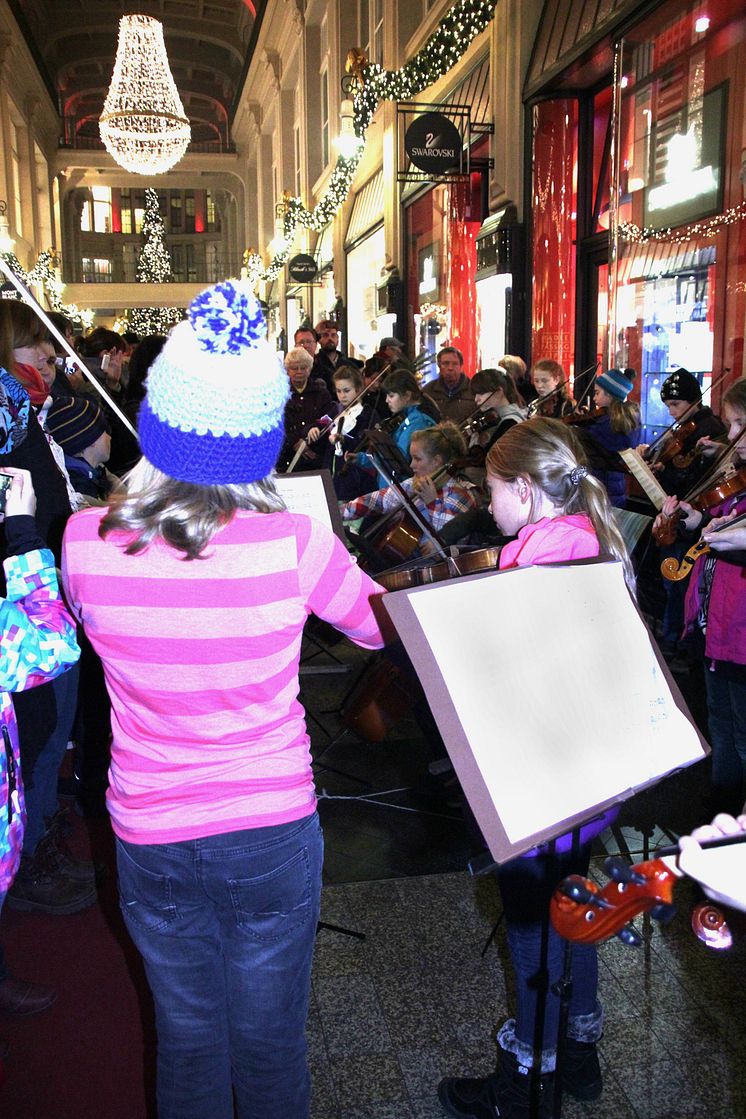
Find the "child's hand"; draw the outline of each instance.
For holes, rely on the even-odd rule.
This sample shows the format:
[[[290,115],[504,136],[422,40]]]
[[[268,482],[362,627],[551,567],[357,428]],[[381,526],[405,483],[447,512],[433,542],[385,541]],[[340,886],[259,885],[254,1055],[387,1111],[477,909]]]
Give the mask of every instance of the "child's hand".
[[[700,846],[701,841],[746,833],[746,816],[742,815],[736,819],[725,814],[718,814],[710,824],[698,828],[689,836],[684,836],[679,840],[680,852],[677,862],[682,871],[702,884],[708,896],[723,904],[746,911],[746,843],[707,849]]]
[[[26,470],[12,467],[5,467],[3,472],[12,476],[13,480],[7,492],[4,513],[5,517],[24,515],[34,516],[36,509],[36,498],[30,473]]]
[[[717,551],[741,550],[746,548],[746,523],[741,523],[731,529],[726,527],[737,515],[735,509],[731,514],[713,519],[706,527],[702,534],[702,538],[709,544],[711,548]]]
[[[310,444],[314,443],[319,438],[320,434],[320,429],[317,427],[312,427],[308,432],[306,436],[306,442]]]
[[[700,437],[696,444],[696,451],[707,457],[713,457],[719,452],[723,450],[723,444],[713,440],[709,437]]]

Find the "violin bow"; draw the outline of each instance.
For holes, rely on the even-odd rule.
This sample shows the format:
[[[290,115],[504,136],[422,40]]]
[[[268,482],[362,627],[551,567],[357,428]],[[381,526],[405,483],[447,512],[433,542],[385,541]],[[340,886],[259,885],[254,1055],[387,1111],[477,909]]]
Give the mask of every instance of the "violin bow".
[[[137,432],[131,422],[103,386],[90,371],[73,348],[60,332],[34,297],[21,283],[0,254],[0,270],[15,288],[23,300],[35,313],[69,356],[77,368],[103,398],[131,434],[138,440]]]
[[[581,397],[576,403],[571,414],[576,414],[581,410],[583,403],[590,393],[595,384],[596,378],[595,374],[601,362],[597,361],[594,366],[590,366],[585,370],[581,371],[576,380],[585,376],[589,373],[593,374],[591,380]]]

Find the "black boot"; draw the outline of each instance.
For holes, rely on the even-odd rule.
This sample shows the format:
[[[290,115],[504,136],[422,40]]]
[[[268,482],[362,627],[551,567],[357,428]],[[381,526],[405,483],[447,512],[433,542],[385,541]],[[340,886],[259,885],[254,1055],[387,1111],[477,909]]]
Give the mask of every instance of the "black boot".
[[[603,1088],[601,1071],[595,1042],[580,1042],[568,1037],[566,1037],[561,1072],[563,1090],[580,1101],[591,1101],[599,1098]]]
[[[552,1113],[554,1073],[547,1073],[538,1077],[533,1087],[536,1100],[536,1110],[531,1110],[532,1075],[530,1069],[519,1064],[514,1055],[501,1050],[499,1071],[483,1078],[455,1079],[451,1078],[441,1081],[438,1090],[439,1101],[447,1113],[459,1119],[550,1119]]]
[[[76,881],[61,874],[55,862],[37,849],[32,856],[22,856],[18,873],[7,895],[7,904],[12,909],[58,915],[73,914],[92,905],[98,900],[94,882]]]
[[[94,886],[96,877],[93,861],[77,858],[72,854],[66,840],[66,834],[72,830],[66,810],[60,809],[54,816],[46,820],[47,830],[37,846],[37,850],[55,873],[76,882]]]

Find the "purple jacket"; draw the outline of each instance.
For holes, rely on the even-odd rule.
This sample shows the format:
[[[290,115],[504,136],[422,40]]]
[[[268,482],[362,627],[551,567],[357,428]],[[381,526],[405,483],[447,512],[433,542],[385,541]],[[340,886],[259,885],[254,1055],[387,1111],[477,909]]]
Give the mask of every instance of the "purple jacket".
[[[715,563],[712,586],[708,608],[705,644],[705,654],[708,659],[746,664],[746,568],[717,559]],[[690,633],[695,630],[700,606],[700,582],[703,567],[706,557],[700,557],[694,567],[685,599],[685,632]],[[732,499],[708,511],[715,517],[721,516],[735,509],[737,513],[746,512],[746,493],[736,500]]]

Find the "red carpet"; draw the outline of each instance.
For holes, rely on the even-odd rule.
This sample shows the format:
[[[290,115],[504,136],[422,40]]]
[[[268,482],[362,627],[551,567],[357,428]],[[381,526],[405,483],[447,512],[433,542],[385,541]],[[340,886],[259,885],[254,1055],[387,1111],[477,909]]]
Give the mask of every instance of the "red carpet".
[[[0,922],[0,933],[9,969],[16,976],[51,985],[58,990],[58,1000],[48,1012],[29,1018],[0,1017],[0,1037],[11,1045],[5,1065],[6,1081],[0,1092],[0,1115],[19,1119],[143,1119],[154,1114],[154,1032],[149,994],[136,951],[130,944],[119,913],[113,869],[113,845],[108,820],[89,822],[93,851],[87,850],[88,836],[82,822],[76,818],[70,845],[76,855],[91,854],[107,873],[99,889],[99,904],[73,916],[50,917],[14,912],[5,905]]]

